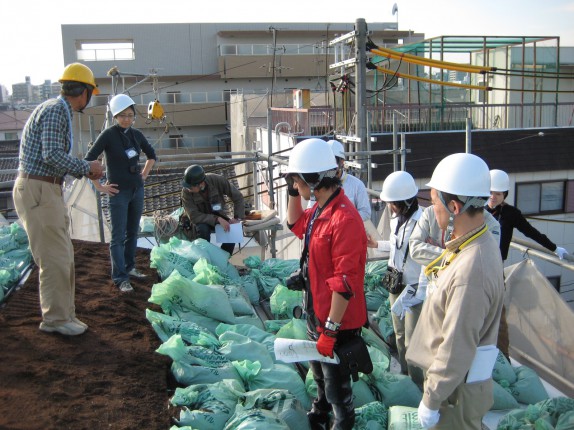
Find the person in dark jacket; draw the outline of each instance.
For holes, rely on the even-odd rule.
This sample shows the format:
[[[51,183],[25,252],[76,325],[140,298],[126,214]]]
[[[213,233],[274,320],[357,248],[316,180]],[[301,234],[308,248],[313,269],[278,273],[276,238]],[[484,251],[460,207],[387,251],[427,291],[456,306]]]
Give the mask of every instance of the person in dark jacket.
[[[561,260],[568,253],[566,249],[558,246],[554,243],[545,235],[540,232],[528,222],[519,209],[505,202],[509,188],[509,178],[506,172],[496,169],[490,171],[491,181],[491,195],[488,201],[486,209],[500,224],[501,235],[500,242],[500,249],[503,262],[507,259],[509,249],[512,238],[514,227],[522,233],[556,254]]]
[[[133,291],[129,277],[142,278],[146,276],[135,268],[135,259],[140,221],[144,204],[144,183],[156,160],[155,151],[141,132],[133,127],[135,119],[135,102],[126,94],[119,94],[110,99],[110,110],[117,123],[103,131],[98,137],[85,157],[87,161],[95,160],[103,153],[105,154],[107,170],[107,181],[104,185],[97,181],[92,181],[98,190],[109,195],[109,205],[111,232],[110,251],[112,270],[112,280],[122,293]],[[139,165],[140,152],[146,153],[147,159],[142,170]]]
[[[240,191],[221,175],[206,173],[200,165],[191,165],[186,169],[182,183],[182,205],[191,222],[195,225],[198,236],[209,242],[211,234],[214,230],[216,224],[220,224],[224,231],[228,232],[231,224],[240,223],[245,216],[245,207],[244,198]],[[228,197],[233,203],[234,217],[230,219],[224,212],[224,196]],[[234,243],[223,243],[220,248],[232,255],[235,245]]]

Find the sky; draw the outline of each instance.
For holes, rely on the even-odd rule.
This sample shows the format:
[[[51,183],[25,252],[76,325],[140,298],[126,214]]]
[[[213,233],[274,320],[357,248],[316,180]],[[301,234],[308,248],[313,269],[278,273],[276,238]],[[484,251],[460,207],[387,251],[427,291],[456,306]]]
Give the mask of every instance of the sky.
[[[344,22],[353,23],[359,18],[364,18],[368,26],[369,22],[398,22],[398,30],[411,30],[418,33],[424,33],[426,38],[448,35],[467,36],[481,35],[500,36],[559,36],[561,47],[574,45],[574,0],[483,0],[479,1],[459,0],[336,0],[324,1],[294,0],[277,1],[261,0],[217,0],[205,3],[200,0],[146,0],[122,2],[79,2],[75,0],[52,0],[48,2],[28,2],[12,0],[2,0],[1,32],[4,36],[0,44],[0,82],[11,93],[11,84],[24,82],[26,76],[30,76],[32,84],[38,85],[49,79],[56,82],[64,67],[61,34],[61,24],[171,23],[204,22],[264,22],[269,23],[294,22]],[[398,14],[392,15],[394,2],[398,8]]]

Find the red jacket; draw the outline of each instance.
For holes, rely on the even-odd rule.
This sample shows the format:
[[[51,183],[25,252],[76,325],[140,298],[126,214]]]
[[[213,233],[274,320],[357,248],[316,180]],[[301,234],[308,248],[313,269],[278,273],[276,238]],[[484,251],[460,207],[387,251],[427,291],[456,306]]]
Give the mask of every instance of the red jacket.
[[[326,206],[314,223],[309,244],[309,264],[308,273],[313,301],[314,312],[323,326],[329,314],[333,291],[344,293],[350,292],[352,296],[349,300],[348,306],[341,322],[341,330],[356,329],[362,327],[367,320],[366,305],[364,293],[364,281],[367,247],[367,239],[363,222],[357,210],[345,195],[341,188],[340,193]],[[316,205],[304,213],[291,228],[292,232],[302,240],[315,210]]]

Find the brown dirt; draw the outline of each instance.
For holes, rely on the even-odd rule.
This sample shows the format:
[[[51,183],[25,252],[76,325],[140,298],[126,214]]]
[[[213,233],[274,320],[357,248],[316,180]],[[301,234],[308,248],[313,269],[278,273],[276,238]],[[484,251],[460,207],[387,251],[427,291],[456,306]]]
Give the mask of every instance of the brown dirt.
[[[121,294],[110,279],[110,264],[107,244],[74,241],[76,272],[76,315],[89,326],[89,331],[75,338],[41,332],[38,327],[41,320],[38,293],[38,269],[34,269],[20,290],[13,292],[0,312],[0,430],[124,429],[169,430],[171,417],[177,415],[169,407],[168,400],[172,393],[169,387],[169,367],[172,360],[154,352],[161,342],[145,317],[145,309],[161,310],[147,301],[153,284],[158,282],[156,271],[149,268],[149,250],[137,249],[137,267],[150,276],[144,280],[133,280],[134,293]]]

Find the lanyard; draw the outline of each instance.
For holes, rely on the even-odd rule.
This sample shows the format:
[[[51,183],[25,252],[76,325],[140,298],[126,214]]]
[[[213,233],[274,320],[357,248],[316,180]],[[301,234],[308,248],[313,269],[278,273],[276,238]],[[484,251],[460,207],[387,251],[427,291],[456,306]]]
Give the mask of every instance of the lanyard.
[[[67,114],[68,122],[68,135],[70,143],[70,147],[67,153],[71,153],[73,147],[73,143],[72,124],[71,115],[67,104],[65,100],[60,96],[58,98],[60,102],[64,105]]]
[[[322,208],[319,208],[319,206],[317,203],[315,210],[307,228],[305,238],[305,247],[308,248],[309,243],[311,236],[312,231],[314,222],[319,216],[323,210],[335,197],[339,195],[340,191],[340,188],[337,188],[329,197],[324,204]]]
[[[487,231],[487,226],[485,225],[482,229],[460,245],[448,258],[442,265],[438,266],[439,261],[443,259],[449,251],[446,249],[442,252],[440,256],[438,257],[425,267],[424,273],[428,278],[431,274],[435,275],[441,270],[445,269],[454,259],[462,249],[470,244],[471,242],[479,237]]]
[[[308,226],[307,229],[305,237],[305,246],[308,247],[313,227],[313,225],[316,219],[320,214],[321,212],[321,208],[320,210],[319,205],[317,205],[317,206],[310,221]]]

